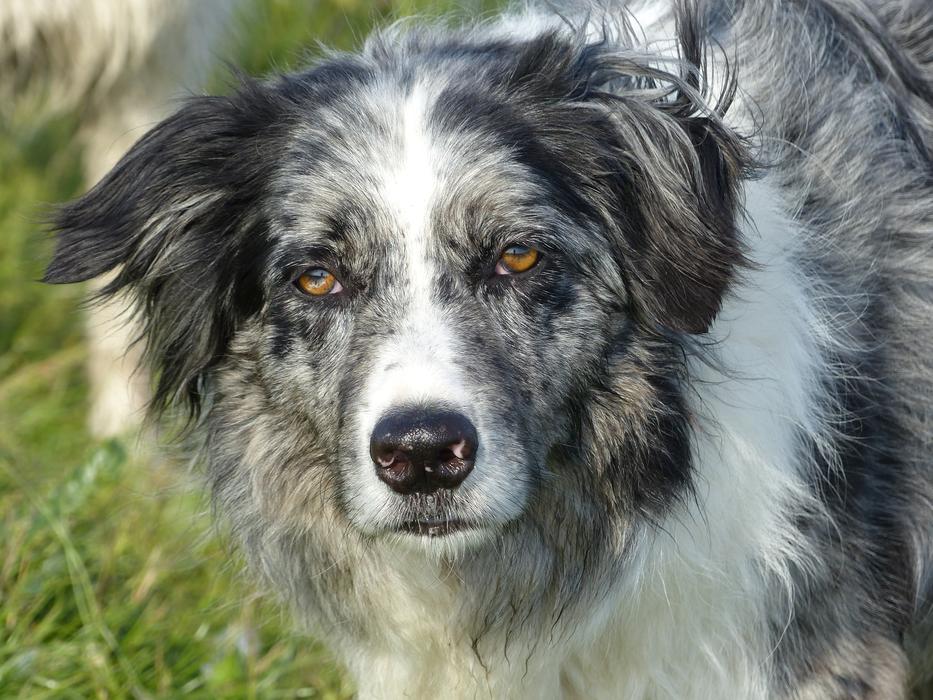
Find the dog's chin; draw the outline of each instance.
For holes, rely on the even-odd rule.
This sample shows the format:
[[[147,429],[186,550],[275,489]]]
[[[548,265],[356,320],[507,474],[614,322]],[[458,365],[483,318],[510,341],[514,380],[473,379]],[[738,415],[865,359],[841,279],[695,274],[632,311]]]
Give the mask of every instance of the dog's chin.
[[[455,557],[488,545],[493,539],[499,528],[495,523],[482,524],[454,517],[442,519],[431,519],[420,521],[408,521],[385,529],[382,536],[403,547],[424,553],[432,557]]]
[[[486,546],[495,541],[510,524],[522,517],[527,496],[523,491],[500,488],[490,492],[482,490],[438,490],[401,495],[375,491],[359,494],[347,500],[358,507],[349,509],[348,516],[357,529],[370,538],[428,552],[462,553]]]
[[[436,538],[451,537],[458,534],[466,534],[483,529],[481,525],[462,518],[454,517],[431,517],[423,519],[414,519],[401,522],[395,529],[397,533],[412,535],[418,537]]]
[[[395,516],[366,528],[371,536],[400,546],[433,555],[454,556],[487,546],[510,521],[498,515],[488,514],[482,517],[475,513],[468,515],[451,510],[442,514],[430,512],[414,513],[409,509],[405,509]]]

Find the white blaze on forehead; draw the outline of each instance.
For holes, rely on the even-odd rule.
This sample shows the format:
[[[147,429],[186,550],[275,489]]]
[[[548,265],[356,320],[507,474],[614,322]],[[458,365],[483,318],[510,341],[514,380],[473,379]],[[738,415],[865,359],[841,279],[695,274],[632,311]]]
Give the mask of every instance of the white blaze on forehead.
[[[386,489],[369,466],[369,441],[376,423],[393,408],[411,404],[435,405],[444,403],[472,418],[467,393],[464,386],[450,326],[432,291],[437,267],[431,255],[431,212],[438,186],[436,151],[427,128],[428,97],[423,88],[416,86],[398,110],[394,138],[389,141],[385,159],[378,174],[380,196],[393,221],[396,234],[387,253],[395,259],[384,263],[404,266],[401,277],[390,283],[397,286],[394,296],[403,303],[393,310],[397,315],[380,338],[361,399],[358,429],[360,463],[365,472],[354,483],[360,497],[358,501],[364,511],[384,502]]]
[[[382,179],[383,196],[388,209],[395,216],[404,249],[407,268],[406,280],[414,303],[424,308],[430,301],[430,287],[434,271],[428,253],[428,240],[430,233],[430,214],[437,184],[434,155],[427,125],[428,98],[423,88],[416,84],[402,106],[399,114],[398,137],[400,148],[396,162],[387,162],[387,170]]]
[[[377,342],[360,401],[357,418],[358,470],[351,481],[352,518],[364,528],[378,528],[393,524],[393,511],[388,500],[394,497],[387,486],[378,479],[370,457],[370,439],[377,422],[393,408],[409,405],[444,405],[465,415],[475,426],[480,438],[476,456],[476,468],[457,493],[468,496],[474,516],[496,522],[517,515],[525,499],[525,482],[515,482],[514,458],[509,459],[495,426],[476,404],[476,393],[466,372],[454,321],[435,295],[437,263],[433,255],[432,209],[444,183],[439,171],[446,155],[442,146],[432,141],[427,116],[431,107],[431,95],[424,86],[416,86],[396,111],[395,137],[386,144],[385,160],[379,164],[377,193],[393,220],[396,237],[391,243],[386,264],[405,268],[394,283],[395,315]],[[465,456],[465,444],[454,445],[455,455]],[[389,99],[398,99],[393,91]]]
[[[416,84],[398,110],[394,142],[399,148],[390,149],[380,177],[380,194],[387,210],[393,218],[398,237],[393,243],[405,269],[397,284],[404,286],[397,290],[404,303],[392,328],[382,339],[366,395],[367,430],[388,409],[405,403],[445,401],[461,409],[464,398],[451,330],[443,309],[437,305],[433,292],[436,268],[431,252],[431,213],[440,184],[438,173],[438,149],[431,139],[427,119],[431,104],[426,87]]]

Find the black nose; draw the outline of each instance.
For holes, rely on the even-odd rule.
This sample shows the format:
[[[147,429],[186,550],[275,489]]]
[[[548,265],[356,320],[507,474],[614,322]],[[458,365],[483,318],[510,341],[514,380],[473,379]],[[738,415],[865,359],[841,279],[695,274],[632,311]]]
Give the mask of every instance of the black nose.
[[[392,411],[381,418],[375,427],[371,437],[370,452],[378,477],[395,491],[402,494],[419,493],[431,493],[439,489],[453,489],[460,485],[473,469],[478,440],[476,429],[463,414],[443,409],[413,408]]]

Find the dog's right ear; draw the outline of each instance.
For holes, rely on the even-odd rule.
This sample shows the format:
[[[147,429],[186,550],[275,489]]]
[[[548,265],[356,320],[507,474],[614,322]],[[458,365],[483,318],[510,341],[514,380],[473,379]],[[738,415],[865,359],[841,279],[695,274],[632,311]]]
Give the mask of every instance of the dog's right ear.
[[[195,97],[186,102],[180,110],[147,133],[97,185],[81,198],[59,208],[51,221],[58,243],[43,280],[50,283],[78,282],[116,270],[114,278],[101,293],[105,296],[127,291],[135,300],[142,318],[148,359],[159,378],[153,405],[160,409],[180,396],[188,400],[190,409],[198,409],[200,379],[224,350],[236,325],[258,302],[258,278],[251,278],[262,265],[256,258],[267,229],[258,202],[270,178],[267,171],[276,161],[274,149],[284,140],[275,136],[285,106],[272,87],[247,82],[231,97]]]

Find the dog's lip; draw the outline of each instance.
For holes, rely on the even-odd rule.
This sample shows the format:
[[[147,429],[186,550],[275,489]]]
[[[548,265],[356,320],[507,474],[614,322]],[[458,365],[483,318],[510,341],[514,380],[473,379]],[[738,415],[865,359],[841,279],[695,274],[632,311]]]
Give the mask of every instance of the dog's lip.
[[[397,530],[404,533],[426,537],[442,537],[469,530],[473,530],[479,528],[476,524],[462,519],[454,518],[429,518],[421,520],[411,520],[403,522],[398,526]]]

